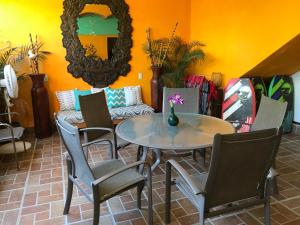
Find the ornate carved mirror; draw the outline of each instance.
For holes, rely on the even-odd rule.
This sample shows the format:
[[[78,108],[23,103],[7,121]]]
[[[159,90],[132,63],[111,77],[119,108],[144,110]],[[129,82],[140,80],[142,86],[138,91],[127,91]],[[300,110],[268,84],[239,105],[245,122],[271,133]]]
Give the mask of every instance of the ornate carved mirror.
[[[81,77],[86,82],[93,86],[104,86],[113,83],[120,75],[125,76],[130,70],[129,62],[131,58],[130,51],[132,44],[131,34],[132,32],[131,22],[132,20],[128,12],[128,6],[124,0],[64,0],[63,5],[64,11],[61,17],[62,23],[61,27],[63,36],[63,45],[66,49],[66,59],[69,63],[67,71],[77,78]]]

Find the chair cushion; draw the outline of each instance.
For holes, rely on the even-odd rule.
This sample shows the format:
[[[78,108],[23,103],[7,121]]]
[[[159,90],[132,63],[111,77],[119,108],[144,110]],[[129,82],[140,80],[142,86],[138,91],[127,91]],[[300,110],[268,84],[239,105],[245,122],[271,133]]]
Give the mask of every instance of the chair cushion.
[[[142,105],[137,105],[124,107],[114,108],[109,108],[109,110],[112,120],[119,119],[124,119],[138,115],[143,115],[150,114],[154,113],[154,109],[149,106],[145,104],[140,104]],[[72,124],[77,123],[83,123],[84,121],[82,117],[81,111],[69,110],[65,110],[67,111],[60,111],[56,114],[60,117]]]
[[[131,186],[140,182],[144,181],[144,177],[138,173],[137,173],[135,169],[129,169],[114,176],[108,179],[99,185],[100,199],[100,201],[104,201],[106,199],[113,196],[120,191],[130,187]],[[103,161],[97,164],[93,167],[91,167],[93,173],[96,179],[100,178],[111,172],[116,171],[116,170],[126,166],[122,161],[118,160],[106,160],[108,161]]]
[[[75,108],[75,102],[74,91],[72,90],[69,90],[65,91],[57,91],[56,94],[60,107],[61,112],[62,111],[69,110],[74,110]]]
[[[106,88],[105,91],[107,102],[108,109],[109,108],[123,107],[126,106],[125,95],[124,88],[116,89]]]
[[[67,122],[72,124],[79,123],[84,123],[84,122],[81,111],[70,110],[66,110],[64,111],[59,111],[57,114],[57,116],[63,120],[67,121]]]
[[[6,129],[0,129],[0,141],[2,141],[11,140],[12,138],[11,132],[9,128],[4,128]],[[23,134],[24,130],[24,128],[22,127],[13,127],[13,130],[14,138],[17,139],[21,138]]]
[[[78,111],[80,110],[79,96],[83,96],[87,95],[92,94],[91,90],[81,90],[83,91],[75,89],[74,91],[75,101],[75,110]]]
[[[124,107],[114,108],[109,109],[112,119],[124,119],[135,116],[140,115],[145,115],[154,113],[154,109],[149,106],[145,104],[142,104],[138,105],[128,106]]]

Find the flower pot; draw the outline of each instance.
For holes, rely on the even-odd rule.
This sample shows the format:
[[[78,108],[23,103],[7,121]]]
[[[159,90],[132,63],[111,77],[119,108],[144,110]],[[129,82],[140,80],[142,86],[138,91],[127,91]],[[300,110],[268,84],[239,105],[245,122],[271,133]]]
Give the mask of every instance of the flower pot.
[[[37,75],[33,74],[30,77],[32,81],[32,90],[31,88],[32,103],[34,119],[34,126],[35,134],[37,138],[43,138],[50,137],[52,134],[51,121],[50,116],[49,103],[49,99],[47,90],[44,85],[44,82],[45,74],[41,74]]]
[[[168,119],[168,124],[171,126],[177,126],[179,122],[179,119],[176,115],[174,111],[174,107],[171,107],[171,111],[169,116]]]

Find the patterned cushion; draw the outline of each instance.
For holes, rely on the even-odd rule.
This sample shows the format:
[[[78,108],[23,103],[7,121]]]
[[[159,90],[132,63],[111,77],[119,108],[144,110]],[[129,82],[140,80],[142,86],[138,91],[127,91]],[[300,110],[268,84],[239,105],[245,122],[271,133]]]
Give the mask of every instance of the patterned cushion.
[[[57,91],[56,94],[60,107],[61,112],[62,111],[67,110],[74,110],[75,108],[75,99],[73,90],[69,90],[67,91]]]
[[[135,116],[139,115],[143,115],[150,114],[154,113],[154,109],[149,106],[145,104],[141,104],[139,105],[128,106],[124,107],[114,108],[109,109],[112,119],[124,119]]]
[[[142,104],[138,105],[124,107],[114,108],[110,108],[109,111],[113,120],[116,119],[124,119],[138,115],[141,115],[150,114],[154,113],[154,109],[149,106],[145,104]],[[83,123],[84,121],[82,117],[81,111],[69,110],[65,111],[62,111],[58,112],[58,116],[63,118],[65,120],[70,123]]]
[[[122,107],[126,106],[125,95],[124,88],[117,89],[105,88],[105,92],[107,101],[107,105],[109,109],[110,108]]]
[[[57,114],[57,116],[68,122],[72,124],[75,123],[83,123],[84,121],[82,116],[81,111],[70,110],[67,110],[63,111],[59,111]]]
[[[126,106],[141,104],[143,104],[141,97],[141,87],[139,86],[130,86],[128,87],[124,87],[125,96]]]

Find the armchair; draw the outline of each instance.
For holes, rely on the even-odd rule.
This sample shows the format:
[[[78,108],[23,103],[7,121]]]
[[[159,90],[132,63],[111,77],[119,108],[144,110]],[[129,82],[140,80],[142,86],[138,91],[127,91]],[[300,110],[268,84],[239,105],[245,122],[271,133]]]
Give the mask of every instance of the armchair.
[[[274,159],[282,133],[282,129],[278,129],[272,129],[257,131],[246,133],[222,135],[216,134],[214,138],[211,163],[208,172],[196,174],[191,176],[174,160],[167,161],[166,166],[166,189],[165,222],[170,224],[171,186],[171,169],[173,168],[179,174],[179,178],[175,182],[177,186],[195,206],[198,210],[199,214],[199,224],[204,225],[205,218],[211,217],[241,209],[255,205],[264,204],[265,216],[265,224],[270,225],[270,182],[273,177],[269,174],[269,170]],[[227,206],[217,209],[212,211],[211,209],[218,206]]]
[[[83,151],[80,140],[78,128],[59,118],[55,114],[55,119],[58,130],[63,143],[67,151],[66,157],[68,176],[68,182],[67,195],[63,214],[68,214],[69,212],[73,190],[73,183],[86,196],[88,200],[92,202],[94,207],[93,222],[94,225],[99,225],[100,208],[100,204],[116,195],[134,187],[137,187],[137,202],[138,208],[141,208],[141,194],[145,185],[147,185],[148,195],[148,224],[153,225],[152,212],[152,185],[151,168],[145,161],[139,161],[126,166],[121,160],[113,159],[102,161],[94,166],[89,165]],[[110,147],[110,155],[113,156],[113,145],[111,141],[107,139],[102,139],[86,143],[83,144],[86,147],[97,142],[106,142]],[[137,172],[134,168],[143,164],[147,166],[147,178]],[[88,191],[82,188],[81,184],[84,184]],[[92,192],[92,197],[88,194]]]

